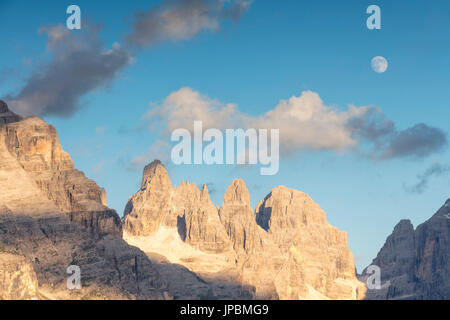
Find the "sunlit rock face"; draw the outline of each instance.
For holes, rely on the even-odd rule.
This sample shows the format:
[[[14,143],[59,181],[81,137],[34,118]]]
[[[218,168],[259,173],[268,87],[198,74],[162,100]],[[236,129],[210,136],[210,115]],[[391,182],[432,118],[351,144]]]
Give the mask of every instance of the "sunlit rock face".
[[[372,264],[380,267],[381,277],[381,289],[368,290],[366,299],[450,299],[450,198],[430,219],[420,225],[415,229],[409,220],[401,220],[395,227],[392,234],[388,238]],[[363,275],[367,273],[365,269]]]
[[[200,191],[196,185],[184,181],[178,186],[173,186],[166,170],[160,161],[156,160],[144,168],[141,190],[130,198],[125,209],[123,221],[124,229],[131,235],[149,236],[157,232],[160,227],[177,228],[180,236],[184,241],[207,252],[220,252],[228,250],[230,245],[219,219],[216,208],[210,200],[208,190],[205,184]]]
[[[356,281],[355,266],[353,256],[348,247],[347,233],[332,226],[326,221],[325,213],[306,193],[280,186],[273,189],[263,202],[259,204],[256,210],[256,219],[262,228],[266,229],[270,237],[280,250],[283,256],[289,256],[289,263],[293,265],[299,277],[316,291],[322,295],[335,299],[346,297],[361,298],[364,294],[364,287]],[[301,290],[301,286],[288,288],[289,292]]]
[[[36,275],[30,262],[24,257],[16,253],[8,253],[0,251],[0,300],[34,300],[38,299],[38,285]]]
[[[281,186],[276,188],[258,205],[255,212],[250,205],[250,196],[244,181],[240,179],[234,180],[225,192],[223,204],[217,209],[211,201],[206,186],[199,190],[195,185],[184,181],[178,186],[173,186],[163,165],[157,160],[145,167],[140,191],[130,198],[124,213],[123,222],[127,240],[140,247],[150,255],[152,251],[166,256],[170,260],[182,264],[201,277],[212,279],[228,277],[230,282],[238,282],[250,292],[253,298],[268,299],[360,299],[364,297],[365,287],[356,277],[353,256],[348,247],[346,233],[330,226],[326,220],[324,211],[304,193]],[[201,252],[215,255],[210,259],[217,259],[219,268],[212,274],[205,270]],[[164,250],[155,245],[145,245],[151,241],[165,241],[167,245]],[[180,249],[186,245],[200,251],[187,254],[188,249]],[[171,238],[161,236],[173,229]],[[172,237],[177,237],[181,242],[176,242]]]
[[[75,169],[69,155],[62,150],[55,129],[37,117],[23,118],[9,111],[6,104],[0,103],[0,299],[163,299],[171,296],[166,284],[147,256],[139,249],[128,245],[122,238],[122,228],[120,219],[115,211],[105,207],[106,196],[94,181],[87,179],[82,172]],[[82,285],[81,290],[69,290],[67,286],[67,268],[71,265],[80,266]]]
[[[7,174],[11,177],[19,174],[28,180],[44,194],[44,199],[53,203],[50,207],[56,206],[59,211],[66,213],[72,220],[101,233],[107,233],[121,235],[122,229],[118,215],[112,210],[102,204],[102,191],[94,181],[86,178],[83,172],[76,170],[70,157],[61,147],[56,129],[39,118],[35,117],[23,118],[18,116],[14,118],[18,121],[11,121],[10,111],[2,114],[8,114],[7,118],[0,130],[1,145],[0,150],[4,156],[0,165],[5,168],[9,167],[17,167]],[[10,188],[4,192],[11,192]],[[26,202],[20,201],[26,206]],[[44,205],[44,209],[50,206]]]
[[[250,195],[243,180],[237,179],[231,182],[224,195],[224,200],[220,208],[213,205],[206,185],[199,188],[188,181],[173,185],[166,170],[160,161],[155,161],[145,167],[139,191],[130,198],[121,221],[115,211],[106,207],[106,193],[80,171],[76,170],[70,156],[61,148],[56,130],[38,117],[21,118],[0,104],[0,246],[4,252],[22,257],[24,269],[17,271],[11,261],[6,279],[14,284],[14,291],[2,290],[10,284],[0,284],[0,293],[7,297],[63,299],[323,299],[358,299],[364,296],[364,287],[356,278],[353,257],[347,247],[347,234],[329,225],[323,211],[304,193],[281,186],[273,189],[254,211],[250,204]],[[66,270],[69,265],[80,266],[83,282],[81,291],[69,291],[66,286],[67,274]],[[22,274],[24,283],[17,283],[15,274]],[[427,264],[423,264],[423,275],[428,274]]]

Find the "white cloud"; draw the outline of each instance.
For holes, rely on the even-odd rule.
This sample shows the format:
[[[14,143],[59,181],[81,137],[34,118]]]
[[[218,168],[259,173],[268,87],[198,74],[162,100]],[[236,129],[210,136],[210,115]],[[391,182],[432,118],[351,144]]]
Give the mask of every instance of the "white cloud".
[[[235,104],[223,104],[216,100],[211,99],[188,87],[184,87],[172,93],[166,98],[162,104],[151,110],[147,113],[146,117],[150,120],[153,126],[155,117],[165,121],[167,134],[178,128],[184,128],[193,132],[193,124],[195,120],[203,120],[203,128],[232,128],[239,123],[242,117]]]
[[[280,143],[285,152],[294,151],[301,149],[331,150],[342,151],[349,147],[357,145],[357,141],[352,136],[352,132],[348,125],[349,119],[358,118],[367,113],[370,107],[358,107],[350,106],[346,111],[341,111],[325,105],[318,94],[311,91],[305,91],[299,96],[294,96],[287,100],[281,100],[275,108],[256,118],[249,118],[246,120],[247,126],[257,128],[280,129]]]
[[[287,100],[281,100],[276,107],[260,116],[253,117],[239,111],[236,104],[230,103],[225,104],[201,94],[188,87],[186,87],[172,93],[158,106],[148,112],[147,116],[152,124],[161,120],[165,123],[167,134],[178,128],[184,128],[192,132],[194,120],[202,120],[204,129],[211,128],[253,128],[280,129],[280,141],[285,153],[305,149],[322,149],[343,150],[350,146],[354,146],[358,143],[352,136],[352,131],[346,124],[352,117],[360,117],[366,113],[369,107],[357,107],[351,106],[345,111],[340,111],[324,105],[318,94],[310,91],[305,91],[299,97],[294,96]]]
[[[161,104],[150,103],[151,109],[146,115],[152,129],[159,128],[163,134],[163,141],[169,141],[168,137],[173,130],[180,128],[188,129],[192,134],[194,121],[199,120],[203,121],[203,131],[209,128],[226,129],[248,128],[263,129],[279,129],[280,137],[280,152],[285,155],[292,154],[301,150],[327,150],[341,153],[350,151],[359,153],[373,159],[385,159],[405,157],[416,158],[422,158],[439,151],[448,144],[446,135],[442,130],[423,124],[418,124],[404,130],[398,130],[394,122],[385,116],[379,107],[371,106],[358,106],[350,105],[342,110],[335,107],[325,105],[318,93],[310,91],[304,91],[298,96],[293,96],[286,100],[282,100],[272,109],[260,115],[253,116],[241,112],[235,103],[223,103],[200,93],[187,86],[171,93]]]

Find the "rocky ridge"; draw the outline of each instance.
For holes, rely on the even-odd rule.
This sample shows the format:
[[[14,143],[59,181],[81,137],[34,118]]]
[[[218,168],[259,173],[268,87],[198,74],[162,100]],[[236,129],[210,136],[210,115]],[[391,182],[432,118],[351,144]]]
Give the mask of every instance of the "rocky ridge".
[[[152,261],[139,249],[128,245],[122,238],[122,229],[119,217],[115,211],[105,207],[106,196],[95,182],[86,178],[83,173],[75,169],[69,155],[62,150],[55,129],[37,117],[22,118],[10,111],[4,102],[0,101],[0,287],[0,299],[159,299],[170,298],[170,293],[165,289],[167,285],[158,272]],[[66,268],[71,265],[78,265],[81,270],[82,290],[68,290],[66,283],[68,276]]]
[[[189,257],[176,247],[167,246],[166,251],[177,252],[183,257],[173,254],[167,257],[175,261],[191,261],[182,264],[200,277],[205,277],[211,280],[227,277],[238,283],[250,293],[252,298],[273,299],[361,299],[364,295],[365,287],[356,277],[353,256],[347,247],[347,234],[329,225],[322,210],[304,193],[283,187],[276,187],[255,210],[251,209],[249,191],[241,179],[234,180],[225,193],[223,205],[217,209],[211,202],[205,185],[200,191],[195,185],[184,181],[178,186],[173,186],[166,170],[160,161],[155,161],[145,167],[140,190],[130,198],[125,210],[123,220],[125,239],[131,243],[140,247],[150,256],[157,248],[145,243],[157,241],[162,233],[167,232],[171,234],[171,239],[178,237],[184,244],[199,251]],[[223,257],[223,268],[212,273],[204,270],[201,263],[195,263],[196,259],[200,260],[201,252]],[[213,290],[210,295],[216,295]],[[177,246],[183,245],[177,242]]]
[[[410,220],[401,220],[395,227],[392,233],[388,238],[371,265],[379,266],[381,273],[381,289],[367,290],[367,299],[450,299],[450,198],[430,219],[419,225],[415,230]],[[367,277],[367,267],[363,272],[361,278],[364,282]]]

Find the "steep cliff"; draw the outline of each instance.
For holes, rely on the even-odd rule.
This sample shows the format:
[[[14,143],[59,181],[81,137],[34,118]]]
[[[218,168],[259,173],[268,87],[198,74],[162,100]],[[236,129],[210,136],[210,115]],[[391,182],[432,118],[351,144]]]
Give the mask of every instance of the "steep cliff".
[[[380,267],[383,288],[368,290],[367,299],[450,299],[450,198],[430,219],[418,226],[415,230],[409,220],[402,220],[395,227],[393,232],[388,238],[372,264]],[[363,275],[367,274],[367,269],[363,271]]]
[[[102,192],[95,182],[86,178],[83,173],[74,169],[70,156],[61,149],[55,129],[37,117],[23,118],[8,110],[6,104],[0,100],[0,299],[162,299],[170,296],[167,286],[148,257],[140,250],[127,244],[121,237],[122,233],[120,220],[116,212],[102,205]],[[80,266],[82,286],[80,290],[70,290],[67,286],[68,273],[66,268],[71,265]]]
[[[206,186],[199,190],[196,185],[184,181],[178,186],[173,187],[167,172],[161,162],[156,160],[144,168],[144,172],[140,190],[130,198],[126,206],[123,220],[124,228],[130,235],[141,236],[148,236],[157,232],[160,227],[177,228],[180,236],[184,241],[207,252],[220,252],[228,250],[230,245],[217,214],[217,209],[211,201]]]
[[[11,121],[12,117],[8,116],[8,120],[0,129],[0,135],[2,154],[9,152],[8,161],[14,165],[14,158],[29,178],[44,193],[46,198],[52,201],[60,211],[68,214],[72,220],[99,232],[121,235],[122,231],[119,217],[115,212],[102,204],[102,191],[93,180],[87,179],[81,171],[76,170],[69,155],[62,150],[55,128],[36,117],[22,118],[17,116],[15,119],[20,121]],[[13,114],[9,110],[8,114]]]
[[[0,248],[0,300],[34,300],[38,299],[38,287],[36,275],[30,262],[22,256],[15,253],[10,253],[2,252],[2,248]]]
[[[178,186],[173,187],[164,166],[158,161],[154,161],[144,169],[143,179],[140,190],[130,198],[124,213],[123,220],[126,240],[142,248],[147,254],[158,253],[166,256],[169,261],[180,263],[200,276],[213,280],[219,278],[238,283],[255,298],[266,299],[361,299],[364,295],[365,289],[363,284],[356,279],[353,257],[347,246],[347,234],[329,225],[322,210],[304,193],[283,187],[277,187],[263,200],[259,203],[255,213],[250,205],[250,196],[244,181],[240,179],[234,180],[225,192],[223,205],[218,209],[211,202],[205,185],[200,191],[194,184],[183,182]],[[218,262],[214,272],[207,272],[203,260],[203,254],[213,254],[210,258]],[[162,241],[167,245],[161,248],[153,243]],[[174,238],[181,240],[182,244]]]

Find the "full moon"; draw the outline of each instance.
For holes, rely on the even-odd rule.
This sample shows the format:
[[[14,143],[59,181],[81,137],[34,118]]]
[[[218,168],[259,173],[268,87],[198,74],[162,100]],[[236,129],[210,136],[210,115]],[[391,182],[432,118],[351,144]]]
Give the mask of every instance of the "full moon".
[[[378,73],[383,73],[387,70],[388,66],[388,62],[387,61],[384,57],[380,56],[376,56],[378,57],[374,57],[371,61],[371,66],[374,71]]]

